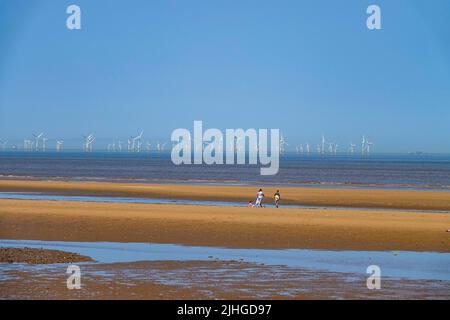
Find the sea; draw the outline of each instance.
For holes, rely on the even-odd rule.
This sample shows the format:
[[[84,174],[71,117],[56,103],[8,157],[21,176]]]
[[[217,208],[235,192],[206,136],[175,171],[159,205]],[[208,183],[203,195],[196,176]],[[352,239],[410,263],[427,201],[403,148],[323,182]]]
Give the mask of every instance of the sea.
[[[53,152],[37,152],[3,151],[0,155],[0,179],[34,179],[137,182],[142,183],[221,184],[244,185],[310,186],[353,188],[397,188],[428,189],[450,191],[450,154],[373,154],[369,156],[353,155],[304,155],[293,153],[284,154],[280,158],[280,168],[278,174],[270,176],[261,176],[259,165],[186,165],[176,165],[172,163],[170,153],[158,152],[123,153],[119,152],[77,152],[73,151]]]

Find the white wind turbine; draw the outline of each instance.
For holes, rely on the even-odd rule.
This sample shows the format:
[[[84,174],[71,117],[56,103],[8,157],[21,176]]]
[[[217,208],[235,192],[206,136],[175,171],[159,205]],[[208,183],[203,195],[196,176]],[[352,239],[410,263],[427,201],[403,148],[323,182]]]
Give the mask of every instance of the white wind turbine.
[[[366,141],[366,154],[369,155],[371,151],[371,147],[373,146],[373,143],[368,141]]]
[[[349,153],[353,155],[355,153],[356,145],[357,144],[350,143],[349,148]]]
[[[35,139],[35,150],[38,151],[39,151],[39,142],[40,138],[45,134],[42,132],[39,134],[33,134],[33,135]]]
[[[48,138],[44,137],[42,139],[42,151],[44,151],[45,153],[46,149],[46,143],[48,140]]]
[[[93,146],[92,145],[95,139],[95,137],[93,136],[89,139],[88,144],[88,152],[92,152],[93,148]]]
[[[94,135],[92,133],[86,136],[83,135],[84,140],[83,143],[83,148],[85,152],[88,152],[92,151],[92,144],[95,139]]]
[[[310,152],[310,147],[309,142],[307,142],[305,147],[306,149],[306,153],[309,154]]]
[[[2,139],[0,139],[0,147],[3,152],[6,148],[7,142],[7,141]]]
[[[325,152],[325,143],[326,143],[324,134],[322,134],[321,145],[321,152],[319,153],[324,154]]]
[[[367,144],[365,136],[363,134],[361,145],[361,154],[364,155],[366,151],[367,146],[366,142]]]
[[[24,151],[33,151],[33,140],[29,139],[24,139]]]
[[[144,131],[142,130],[139,135],[133,138],[132,139],[132,151],[135,152],[140,152],[141,140]]]
[[[285,146],[289,146],[289,144],[287,144],[282,134],[280,135],[279,146],[279,150],[280,154],[284,154],[285,150]]]
[[[333,148],[334,144],[331,142],[329,142],[328,145],[328,151],[331,155],[333,152]]]
[[[56,150],[57,152],[61,151],[62,144],[64,143],[64,140],[62,139],[58,140],[56,140]]]

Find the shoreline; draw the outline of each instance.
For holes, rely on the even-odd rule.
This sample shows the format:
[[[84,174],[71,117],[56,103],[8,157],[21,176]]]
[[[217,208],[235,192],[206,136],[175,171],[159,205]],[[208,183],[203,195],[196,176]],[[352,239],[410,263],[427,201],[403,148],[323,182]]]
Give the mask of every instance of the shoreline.
[[[197,200],[232,202],[240,202],[244,205],[255,198],[256,192],[259,187],[243,186],[168,184],[149,184],[127,183],[49,181],[35,180],[0,180],[0,192],[44,192],[64,195],[126,197]],[[282,199],[281,204],[337,207],[387,209],[450,211],[450,192],[442,191],[396,190],[368,189],[319,188],[311,187],[296,187],[282,188],[274,185],[274,187],[263,187],[266,194],[266,202],[272,202],[271,197],[276,190],[280,188]]]
[[[32,176],[10,175],[0,175],[0,181],[49,181],[75,183],[106,183],[121,184],[166,185],[178,185],[209,186],[248,187],[256,185],[268,188],[309,188],[332,189],[351,189],[401,191],[431,191],[450,192],[450,185],[420,185],[398,184],[368,184],[345,182],[319,182],[315,181],[295,182],[282,182],[277,184],[267,181],[249,181],[227,180],[187,180],[165,179],[147,179],[125,178],[82,177],[46,176]]]

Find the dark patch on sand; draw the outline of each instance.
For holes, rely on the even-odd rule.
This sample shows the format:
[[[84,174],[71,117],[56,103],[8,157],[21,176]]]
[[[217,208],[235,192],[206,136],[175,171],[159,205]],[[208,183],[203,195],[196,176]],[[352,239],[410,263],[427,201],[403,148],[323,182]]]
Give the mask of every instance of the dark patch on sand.
[[[84,262],[88,262],[93,261],[92,258],[74,253],[64,251],[56,250],[39,249],[31,248],[0,248],[0,263],[18,263],[41,264],[64,263]]]

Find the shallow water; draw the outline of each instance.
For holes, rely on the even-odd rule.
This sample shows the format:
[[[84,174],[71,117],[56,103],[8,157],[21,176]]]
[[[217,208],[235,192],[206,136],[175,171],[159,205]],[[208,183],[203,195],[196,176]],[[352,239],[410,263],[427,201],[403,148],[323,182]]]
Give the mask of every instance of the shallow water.
[[[52,241],[22,240],[0,240],[0,247],[25,247],[64,250],[77,253],[91,257],[99,263],[107,263],[145,261],[206,261],[210,260],[233,261],[241,261],[269,265],[276,265],[322,271],[365,274],[369,265],[376,265],[380,267],[382,276],[397,278],[433,280],[450,280],[450,253],[395,251],[343,251],[292,249],[241,249],[214,247],[188,246],[171,244],[98,242],[74,242]],[[4,267],[0,266],[0,270]]]

